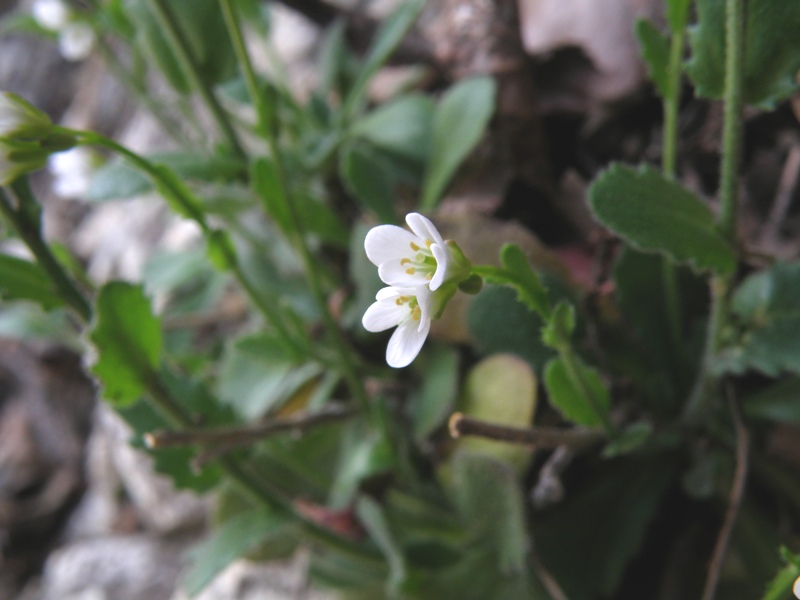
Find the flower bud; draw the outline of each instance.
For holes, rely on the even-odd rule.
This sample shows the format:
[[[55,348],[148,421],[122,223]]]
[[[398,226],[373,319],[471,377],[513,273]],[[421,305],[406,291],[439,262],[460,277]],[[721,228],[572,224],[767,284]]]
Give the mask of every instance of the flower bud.
[[[52,130],[52,123],[49,117],[42,111],[38,109],[22,98],[10,92],[0,92],[0,138],[8,140],[32,140],[39,139],[47,135]]]

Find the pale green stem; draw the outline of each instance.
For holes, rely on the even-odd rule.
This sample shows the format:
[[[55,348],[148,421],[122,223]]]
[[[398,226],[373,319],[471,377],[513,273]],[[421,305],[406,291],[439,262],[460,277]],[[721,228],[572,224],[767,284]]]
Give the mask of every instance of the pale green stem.
[[[114,76],[134,94],[138,100],[170,135],[174,139],[187,144],[191,143],[175,122],[165,114],[162,105],[156,101],[152,93],[148,91],[142,81],[123,66],[104,38],[101,31],[96,31],[97,46],[105,61],[106,66],[110,69]]]
[[[683,47],[684,43],[684,33],[682,28],[672,33],[668,71],[669,79],[667,88],[668,94],[663,100],[664,124],[662,158],[662,168],[665,176],[671,180],[676,176],[676,165],[678,134],[678,112],[680,101]],[[675,350],[680,348],[682,340],[682,308],[678,289],[677,270],[674,264],[662,256],[661,261],[662,279],[665,292],[665,300],[672,342]]]
[[[158,168],[148,160],[129,150],[113,140],[95,132],[85,132],[69,130],[64,130],[76,136],[81,144],[91,144],[104,147],[122,156],[150,177],[153,181],[158,183],[170,191],[173,197],[180,202],[185,211],[200,227],[205,237],[213,232],[206,222],[204,213],[196,207],[199,202],[185,196],[185,191],[179,187],[174,186],[168,178],[163,178]],[[231,272],[253,303],[276,332],[288,345],[298,351],[304,351],[288,330],[285,324],[285,320],[276,306],[261,295],[247,277],[241,267],[238,260],[235,256],[226,256],[227,262],[230,266]]]
[[[217,99],[213,91],[201,74],[200,70],[189,43],[170,7],[165,0],[148,0],[148,4],[153,12],[167,38],[176,58],[179,62],[185,75],[189,78],[193,86],[203,99],[224,136],[228,144],[235,154],[241,158],[245,158],[246,156],[230,120]]]
[[[724,116],[721,166],[719,231],[732,245],[736,244],[738,203],[738,172],[740,161],[742,138],[743,86],[745,9],[744,0],[726,0],[726,44],[724,98]],[[729,293],[733,275],[720,275],[711,279],[712,305],[701,374],[683,415],[691,423],[698,423],[709,413],[718,397],[719,377],[712,370],[713,359],[722,344],[721,335],[728,318]]]
[[[90,303],[83,295],[53,254],[50,248],[42,236],[40,223],[31,218],[30,211],[26,211],[21,205],[23,203],[35,203],[26,178],[22,178],[13,183],[12,188],[21,204],[16,210],[4,190],[0,187],[0,211],[30,250],[39,264],[45,271],[52,281],[61,297],[79,316],[84,321],[89,321],[93,315]]]
[[[368,398],[365,390],[352,358],[352,350],[344,339],[338,324],[331,313],[321,283],[316,263],[303,234],[304,229],[287,182],[283,164],[275,133],[268,121],[267,109],[263,96],[259,91],[256,76],[246,48],[235,6],[231,0],[220,0],[227,27],[240,63],[251,99],[257,110],[260,133],[265,136],[275,163],[279,186],[286,201],[291,222],[291,241],[300,255],[311,291],[320,310],[327,330],[333,341],[340,359],[340,368],[351,392],[362,409],[368,409]]]

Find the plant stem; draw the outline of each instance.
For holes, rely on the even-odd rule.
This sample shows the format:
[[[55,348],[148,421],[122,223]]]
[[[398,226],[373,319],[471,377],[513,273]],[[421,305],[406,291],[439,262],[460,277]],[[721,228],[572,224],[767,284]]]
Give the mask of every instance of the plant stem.
[[[663,130],[662,169],[665,176],[670,179],[674,178],[676,174],[678,131],[678,117],[680,101],[683,47],[684,43],[684,31],[682,27],[672,33],[668,71],[669,77],[667,89],[668,93],[663,102],[664,123]],[[665,300],[671,336],[674,350],[679,350],[682,339],[682,310],[677,279],[677,270],[674,264],[662,256],[661,261],[662,278],[665,294]]]
[[[287,210],[291,226],[288,234],[293,244],[300,255],[311,291],[320,310],[327,330],[335,345],[339,356],[342,373],[355,399],[362,409],[367,409],[368,399],[359,375],[351,357],[352,350],[348,346],[329,308],[323,291],[317,266],[303,234],[304,228],[288,184],[275,130],[270,126],[266,102],[259,90],[257,80],[246,47],[234,4],[231,0],[220,0],[226,23],[246,81],[249,94],[258,114],[259,131],[266,139],[275,165],[278,183],[282,195],[286,200]]]
[[[148,4],[166,36],[177,60],[181,64],[183,72],[190,80],[194,88],[201,96],[223,134],[229,146],[238,157],[245,159],[246,155],[230,121],[210,86],[202,76],[190,45],[170,7],[165,0],[148,0]]]
[[[585,446],[607,438],[606,434],[601,429],[569,429],[545,427],[512,427],[475,419],[467,416],[457,411],[449,418],[449,429],[451,437],[474,436],[516,444],[532,446],[539,449],[555,448],[561,446]]]
[[[91,320],[92,312],[91,305],[78,288],[55,257],[50,248],[44,240],[41,233],[41,226],[38,218],[34,221],[29,211],[25,210],[23,204],[34,205],[37,201],[33,198],[27,178],[20,178],[12,184],[12,188],[19,202],[19,206],[16,210],[4,190],[0,187],[0,211],[23,240],[52,281],[64,301],[79,315],[82,320],[87,322]]]
[[[206,239],[213,233],[206,220],[197,200],[192,197],[187,197],[187,191],[180,186],[176,186],[170,179],[165,177],[157,166],[109,138],[98,133],[66,130],[77,137],[80,144],[94,144],[108,149],[119,154],[150,177],[156,184],[160,184],[180,205],[183,213],[187,215],[199,225]],[[239,284],[270,325],[289,347],[299,351],[300,345],[286,327],[285,320],[274,305],[261,295],[243,271],[236,256],[228,253],[226,260],[231,272]]]
[[[744,0],[726,0],[726,45],[724,99],[724,115],[721,166],[719,231],[730,243],[735,245],[737,234],[738,192],[738,171],[740,160],[742,135],[744,44],[744,31],[745,19]],[[684,418],[691,423],[697,423],[709,412],[718,396],[719,376],[713,373],[713,360],[722,343],[721,335],[728,318],[729,291],[733,280],[733,275],[718,275],[711,279],[712,305],[706,340],[706,344],[700,376],[685,409]]]
[[[96,31],[97,46],[107,66],[115,77],[133,93],[138,100],[170,135],[174,139],[187,144],[191,143],[173,120],[168,117],[163,110],[161,105],[146,88],[142,81],[122,65],[116,55],[110,47],[101,32]]]

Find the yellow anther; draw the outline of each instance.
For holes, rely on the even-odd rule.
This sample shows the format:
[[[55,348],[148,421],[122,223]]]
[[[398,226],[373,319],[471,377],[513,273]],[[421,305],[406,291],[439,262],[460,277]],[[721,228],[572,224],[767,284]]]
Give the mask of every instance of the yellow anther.
[[[426,274],[426,279],[431,281],[434,273],[432,272],[430,272]]]
[[[415,273],[415,267],[411,267],[407,269],[406,270],[405,272],[410,275],[416,274]]]
[[[419,321],[421,318],[421,310],[419,306],[417,306],[412,309],[411,314],[412,319],[415,320]]]
[[[425,243],[427,248],[430,248],[433,242],[432,240],[428,239],[427,239]]]
[[[416,252],[417,251],[418,251],[421,249],[416,243],[412,242],[410,244],[411,249]]]
[[[411,259],[407,258],[402,258],[400,261],[400,265],[409,264],[412,262]]]

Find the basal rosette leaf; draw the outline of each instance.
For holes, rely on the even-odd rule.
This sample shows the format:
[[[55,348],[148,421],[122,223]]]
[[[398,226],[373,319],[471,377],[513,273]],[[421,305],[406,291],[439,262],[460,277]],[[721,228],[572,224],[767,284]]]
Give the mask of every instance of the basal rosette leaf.
[[[601,223],[640,250],[660,253],[677,263],[687,263],[700,270],[710,270],[723,274],[732,272],[736,265],[736,255],[733,247],[717,232],[712,212],[699,198],[676,182],[667,179],[653,168],[646,166],[637,169],[617,164],[602,173],[589,190],[589,202],[597,218]]]

